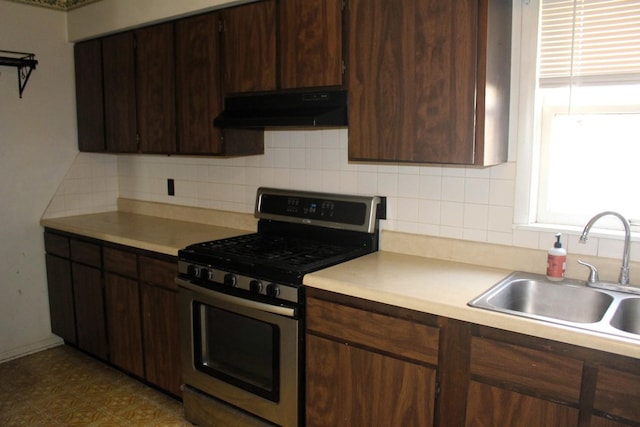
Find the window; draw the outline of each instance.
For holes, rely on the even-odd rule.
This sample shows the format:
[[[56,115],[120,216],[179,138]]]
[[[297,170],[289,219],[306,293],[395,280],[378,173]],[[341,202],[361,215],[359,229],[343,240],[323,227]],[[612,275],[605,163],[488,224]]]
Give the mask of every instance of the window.
[[[530,186],[531,193],[528,205],[528,223],[583,226],[596,213],[607,210],[617,211],[630,219],[637,218],[640,223],[640,200],[635,189],[640,182],[640,0],[538,0],[524,6],[538,13],[537,71],[535,93],[535,119]],[[611,228],[619,228],[619,222],[612,218]]]

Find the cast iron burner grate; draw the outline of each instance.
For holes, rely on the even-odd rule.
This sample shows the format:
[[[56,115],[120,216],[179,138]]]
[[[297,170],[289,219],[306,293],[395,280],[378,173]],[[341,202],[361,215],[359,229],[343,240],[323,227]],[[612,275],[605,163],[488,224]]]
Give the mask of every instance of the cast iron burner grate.
[[[253,263],[269,263],[273,265],[304,266],[321,262],[349,254],[355,251],[360,252],[361,248],[294,238],[290,237],[258,234],[249,234],[230,238],[196,244],[191,247],[197,253],[214,257],[236,260],[249,260]]]

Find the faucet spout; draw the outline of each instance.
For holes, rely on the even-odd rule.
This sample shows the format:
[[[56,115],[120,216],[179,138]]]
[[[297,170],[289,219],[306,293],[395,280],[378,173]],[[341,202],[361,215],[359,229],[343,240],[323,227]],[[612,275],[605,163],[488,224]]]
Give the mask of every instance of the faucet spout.
[[[631,234],[629,221],[625,217],[618,213],[613,211],[606,211],[598,214],[591,218],[584,228],[579,240],[583,243],[587,241],[588,237],[588,234],[594,223],[602,217],[608,215],[616,216],[623,223],[625,235],[622,263],[619,278],[619,283],[625,286],[629,284],[629,269],[630,247],[630,238]]]

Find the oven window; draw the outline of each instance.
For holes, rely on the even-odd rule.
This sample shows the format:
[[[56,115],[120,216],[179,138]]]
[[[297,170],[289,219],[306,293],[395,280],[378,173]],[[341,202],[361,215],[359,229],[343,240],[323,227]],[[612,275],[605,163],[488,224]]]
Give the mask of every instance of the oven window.
[[[194,343],[195,365],[197,369],[217,378],[275,402],[279,402],[279,343],[280,335],[278,326],[273,324],[200,303],[194,301]]]

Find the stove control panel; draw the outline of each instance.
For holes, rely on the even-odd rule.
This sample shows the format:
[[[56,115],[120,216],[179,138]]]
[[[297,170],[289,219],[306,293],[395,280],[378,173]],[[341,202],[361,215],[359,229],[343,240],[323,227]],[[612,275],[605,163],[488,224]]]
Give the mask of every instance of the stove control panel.
[[[272,298],[284,300],[291,302],[298,303],[298,291],[297,287],[248,276],[215,268],[209,265],[202,265],[181,260],[178,262],[178,270],[179,274],[185,275],[196,284],[202,284],[211,283],[220,286],[230,287],[244,290],[251,293],[263,295]]]

